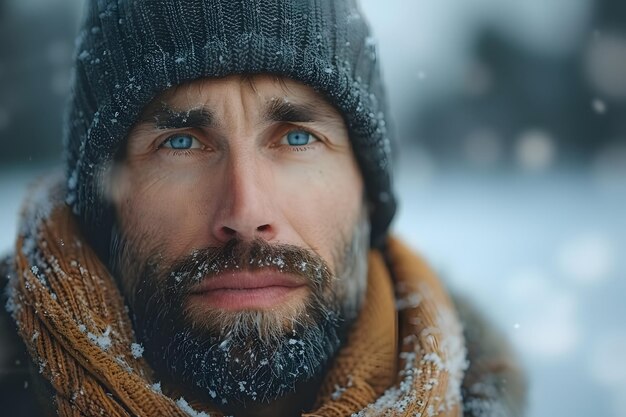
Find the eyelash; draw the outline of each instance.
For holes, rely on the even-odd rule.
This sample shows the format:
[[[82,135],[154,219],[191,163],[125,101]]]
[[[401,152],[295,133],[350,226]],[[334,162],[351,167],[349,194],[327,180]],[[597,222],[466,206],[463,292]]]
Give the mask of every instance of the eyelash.
[[[156,150],[165,150],[169,155],[177,157],[192,157],[197,155],[196,153],[197,149],[184,149],[184,150],[169,148],[162,146],[165,142],[173,137],[172,134],[159,143]],[[277,145],[272,146],[283,152],[304,152],[312,150],[315,147],[311,145],[298,146],[294,146],[277,144]],[[293,132],[302,131],[307,133],[316,138],[315,143],[322,142],[318,134],[315,133],[308,129],[301,127],[292,127],[287,130],[281,135],[280,139]]]
[[[185,150],[181,150],[166,148],[171,155],[176,156],[192,156],[195,154],[189,149]]]
[[[176,149],[163,146],[166,142],[176,136],[176,134],[170,134],[164,139],[159,142],[156,148],[157,151],[166,151],[170,155],[176,157],[192,157],[197,156],[196,151],[199,149]],[[187,135],[195,137],[198,140],[196,135],[189,133]],[[199,150],[205,150],[204,148]]]
[[[316,138],[316,141],[312,143],[322,142],[319,135],[315,133],[309,129],[299,126],[294,126],[285,131],[280,137],[281,139],[286,136],[293,132],[297,132],[300,131],[305,132]],[[315,147],[309,144],[302,146],[298,146],[282,145],[278,144],[276,147],[282,151],[291,152],[303,152],[311,150]]]

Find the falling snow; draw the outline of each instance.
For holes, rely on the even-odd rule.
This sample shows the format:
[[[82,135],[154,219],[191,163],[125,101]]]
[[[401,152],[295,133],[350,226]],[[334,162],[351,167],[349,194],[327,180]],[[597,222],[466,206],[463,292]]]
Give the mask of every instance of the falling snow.
[[[607,106],[605,102],[603,100],[599,99],[594,99],[592,102],[592,107],[595,112],[601,115],[607,112]]]
[[[403,204],[395,228],[446,272],[452,287],[459,287],[475,295],[490,315],[519,334],[513,339],[526,358],[534,381],[535,393],[551,392],[552,401],[587,396],[589,386],[584,383],[592,379],[605,385],[608,399],[625,398],[624,385],[624,337],[620,327],[613,330],[594,306],[601,305],[608,311],[624,312],[619,296],[623,292],[623,262],[619,255],[624,252],[623,195],[599,190],[590,179],[575,176],[547,177],[545,182],[527,183],[518,180],[480,185],[472,178],[442,177],[442,169],[433,158],[417,157],[401,165],[399,193]],[[535,33],[548,32],[553,40],[575,41],[580,36],[566,36],[580,7],[588,7],[588,1],[573,2],[564,15],[561,2],[543,2],[542,18],[533,23],[523,11],[534,10],[540,2],[519,2],[506,10],[495,0],[491,2],[469,2],[457,13],[444,13],[446,4],[434,4],[429,8],[399,2],[398,27],[411,28],[421,34],[443,34],[452,27],[459,32],[454,36],[440,36],[439,42],[428,42],[428,37],[410,35],[409,39],[427,39],[422,45],[434,44],[436,48],[422,48],[412,57],[392,53],[385,59],[388,79],[414,79],[416,64],[426,51],[438,67],[429,70],[428,83],[414,83],[431,88],[437,81],[445,85],[445,72],[460,67],[458,59],[467,55],[451,43],[458,39],[468,39],[468,15],[494,20],[514,16],[512,29],[521,40],[522,28],[538,28],[525,38],[527,48],[537,42]],[[583,103],[589,113],[601,120],[618,113],[612,99],[625,97],[624,38],[620,31],[610,35],[596,29],[589,55],[590,81],[601,96]],[[541,137],[536,136],[537,126],[528,126],[515,135],[512,158],[526,172],[545,172],[561,154],[551,133],[540,128]],[[0,212],[2,253],[13,247],[16,213],[24,195],[23,184],[30,174],[8,172],[0,185],[4,199]],[[496,131],[496,136],[460,146],[468,148],[466,156],[478,167],[494,165],[506,159],[506,147]],[[551,389],[560,385],[554,371],[557,366],[566,366],[581,377],[584,396]],[[397,49],[397,31],[380,32],[382,50]],[[12,109],[0,109],[0,130],[10,128],[17,118]],[[395,83],[391,88],[391,97],[404,97],[409,91],[404,83]],[[473,403],[476,414],[493,415],[490,403]],[[26,239],[19,250],[31,254],[36,246],[33,239]],[[481,14],[472,11],[496,5],[502,13]],[[86,63],[94,59],[89,50],[81,50],[77,57]],[[411,308],[415,300],[400,298],[398,308]],[[11,312],[19,308],[10,294],[5,308]],[[385,3],[386,13],[378,13],[383,20],[393,16],[391,5]],[[90,326],[89,338],[96,344],[101,336]],[[624,176],[613,170],[614,181],[624,187]],[[424,25],[413,25],[417,11],[422,12]],[[364,6],[378,10],[382,2],[365,1]],[[422,103],[433,98],[420,90],[418,98]],[[78,185],[75,171],[68,184],[72,190]],[[376,13],[366,13],[375,25],[381,25]],[[356,12],[348,18],[348,24],[362,19]],[[438,59],[446,48],[454,58]],[[623,170],[625,158],[615,160],[615,166]],[[580,352],[588,352],[593,357],[580,359]],[[619,337],[603,340],[612,332],[619,333]],[[425,72],[418,71],[417,80],[425,80]],[[488,76],[480,84],[488,92]],[[550,407],[536,406],[537,416],[544,410]],[[79,330],[87,334],[87,326],[79,324]],[[611,158],[617,153],[611,148],[606,150]],[[371,37],[367,46],[375,46],[377,42]],[[118,90],[128,87],[125,83],[114,86]],[[623,407],[613,415],[625,415]],[[409,77],[400,77],[408,68]],[[201,415],[191,409],[190,415]]]

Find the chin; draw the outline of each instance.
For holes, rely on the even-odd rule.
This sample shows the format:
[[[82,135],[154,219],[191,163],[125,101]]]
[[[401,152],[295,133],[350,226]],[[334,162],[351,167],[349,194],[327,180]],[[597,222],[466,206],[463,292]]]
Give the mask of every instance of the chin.
[[[321,375],[341,345],[343,320],[337,311],[310,307],[305,303],[301,302],[266,310],[231,311],[211,309],[189,313],[185,326],[173,332],[154,327],[143,332],[146,357],[157,373],[165,376],[182,390],[207,399],[219,407],[233,407],[254,403],[266,404],[295,392],[299,386],[315,379]]]
[[[185,313],[185,320],[188,326],[196,331],[223,338],[235,334],[252,334],[264,341],[275,340],[290,335],[296,327],[304,325],[314,327],[316,314],[310,312],[315,308],[309,289],[301,289],[286,299],[268,306],[261,306],[257,305],[238,309],[221,307],[209,304],[196,297],[191,297],[186,304]]]

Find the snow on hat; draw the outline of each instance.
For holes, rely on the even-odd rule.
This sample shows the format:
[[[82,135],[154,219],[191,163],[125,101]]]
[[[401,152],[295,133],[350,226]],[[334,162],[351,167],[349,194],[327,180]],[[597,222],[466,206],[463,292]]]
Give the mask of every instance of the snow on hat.
[[[371,209],[371,242],[374,247],[382,243],[396,208],[391,182],[391,144],[386,124],[386,107],[384,90],[378,67],[376,46],[355,0],[91,0],[85,3],[86,13],[76,41],[75,63],[72,93],[66,114],[65,131],[67,202],[79,217],[88,234],[110,231],[114,211],[105,197],[104,176],[132,127],[147,104],[160,93],[172,86],[205,77],[218,77],[234,74],[270,73],[284,76],[314,87],[339,109],[346,121],[353,149],[364,180]]]

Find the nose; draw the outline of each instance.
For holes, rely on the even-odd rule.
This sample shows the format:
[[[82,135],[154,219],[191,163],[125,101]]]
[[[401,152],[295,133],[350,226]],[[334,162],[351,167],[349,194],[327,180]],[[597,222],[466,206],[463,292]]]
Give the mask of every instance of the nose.
[[[271,173],[261,167],[251,157],[244,160],[234,160],[229,162],[225,174],[222,190],[222,195],[216,197],[218,201],[218,208],[212,229],[213,237],[222,244],[234,238],[242,240],[252,240],[258,238],[268,241],[274,240],[278,231],[275,219],[276,211],[272,197],[274,188]]]

